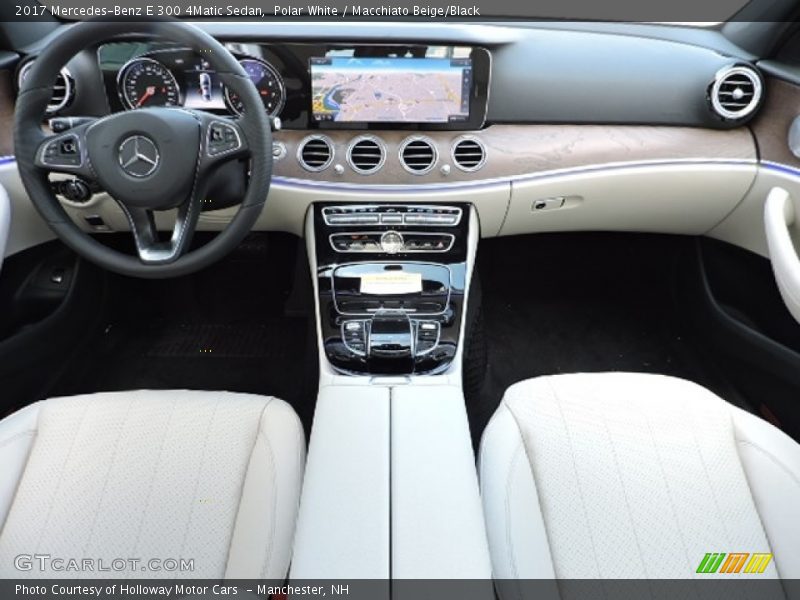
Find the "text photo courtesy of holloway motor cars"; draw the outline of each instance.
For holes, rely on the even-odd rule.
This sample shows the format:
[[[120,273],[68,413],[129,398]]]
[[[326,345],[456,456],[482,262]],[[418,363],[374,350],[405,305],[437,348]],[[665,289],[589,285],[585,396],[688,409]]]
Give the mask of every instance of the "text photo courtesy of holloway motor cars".
[[[0,598],[136,600],[239,598],[270,600],[662,600],[800,600],[800,1],[792,0],[633,1],[523,0],[8,0],[0,12]]]

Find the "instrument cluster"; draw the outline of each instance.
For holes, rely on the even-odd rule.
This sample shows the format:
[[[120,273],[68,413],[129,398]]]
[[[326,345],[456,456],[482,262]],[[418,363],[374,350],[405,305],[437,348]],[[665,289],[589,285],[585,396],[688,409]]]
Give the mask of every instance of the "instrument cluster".
[[[243,104],[237,93],[222,83],[208,61],[189,50],[179,49],[158,49],[130,58],[116,70],[116,91],[123,108],[127,110],[163,106],[178,106],[195,109],[224,112],[240,115],[244,109]],[[265,112],[272,117],[279,116],[286,103],[286,86],[280,72],[268,61],[260,57],[240,56],[238,60],[254,84],[262,100]],[[106,66],[104,72],[109,72]]]

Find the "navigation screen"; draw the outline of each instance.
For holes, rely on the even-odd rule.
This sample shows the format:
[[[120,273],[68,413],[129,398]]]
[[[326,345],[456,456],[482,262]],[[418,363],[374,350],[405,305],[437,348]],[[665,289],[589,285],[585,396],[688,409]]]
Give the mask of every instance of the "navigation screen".
[[[470,58],[382,58],[327,57],[310,59],[314,118],[319,121],[352,122],[448,123],[468,120],[470,92],[472,83],[472,64]]]

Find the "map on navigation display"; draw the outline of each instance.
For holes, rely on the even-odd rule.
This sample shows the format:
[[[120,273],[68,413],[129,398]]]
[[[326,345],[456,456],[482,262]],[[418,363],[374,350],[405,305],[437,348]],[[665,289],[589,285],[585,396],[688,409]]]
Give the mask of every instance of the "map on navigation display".
[[[328,57],[311,59],[312,97],[314,118],[319,121],[354,122],[405,122],[409,123],[466,121],[469,117],[469,100],[471,85],[472,67],[470,58],[375,58]]]

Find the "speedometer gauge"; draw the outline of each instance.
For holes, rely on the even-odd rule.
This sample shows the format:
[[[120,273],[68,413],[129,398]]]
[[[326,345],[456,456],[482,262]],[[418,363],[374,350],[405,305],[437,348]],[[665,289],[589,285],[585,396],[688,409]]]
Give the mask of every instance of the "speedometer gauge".
[[[264,105],[265,110],[269,116],[275,116],[279,114],[283,107],[285,100],[285,87],[281,77],[273,66],[262,60],[247,58],[239,61],[258,91]],[[225,92],[225,99],[228,106],[233,112],[241,115],[244,109],[243,103],[237,93],[226,87]]]
[[[118,79],[119,93],[127,108],[132,109],[145,107],[168,106],[176,106],[180,104],[180,89],[174,75],[161,63],[151,58],[142,57],[132,60],[122,68]]]

